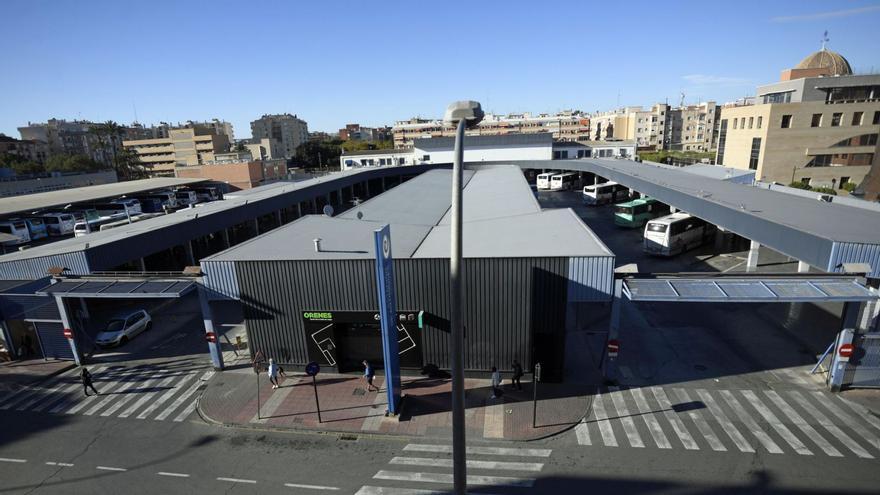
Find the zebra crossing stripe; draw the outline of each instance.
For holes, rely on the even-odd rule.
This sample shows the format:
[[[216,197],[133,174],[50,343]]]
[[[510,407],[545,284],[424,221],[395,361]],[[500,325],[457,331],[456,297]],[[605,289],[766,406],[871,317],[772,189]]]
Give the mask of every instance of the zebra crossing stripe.
[[[79,396],[72,401],[73,403],[70,408],[69,408],[61,412],[67,414],[75,414],[89,405],[94,403],[95,399],[90,399],[84,396]],[[101,390],[106,394],[108,390],[112,390],[121,380],[122,376],[111,374],[108,378],[115,376],[117,376],[117,379],[109,380],[101,385]],[[93,378],[98,376],[93,374]],[[93,394],[92,397],[96,397]]]
[[[625,433],[631,446],[637,448],[644,448],[645,446],[637,430],[634,422],[629,412],[624,399],[618,387],[609,387],[612,403],[618,414],[618,417],[623,425]]]
[[[782,454],[782,450],[748,413],[746,410],[730,391],[726,390],[721,390],[720,394],[735,412],[739,418],[752,434],[764,447],[769,453]]]
[[[540,472],[544,465],[543,463],[525,462],[493,461],[471,460],[466,460],[466,467],[474,469],[485,469]],[[452,459],[421,458],[417,457],[393,457],[389,463],[395,465],[417,466],[430,467],[453,468],[453,463]]]
[[[1,400],[0,410],[6,410],[11,408],[36,395],[38,395],[45,389],[40,387],[33,387],[31,388],[25,388],[8,395]],[[63,382],[64,380],[72,375],[74,370],[71,370],[58,376],[49,383],[54,384],[56,382]]]
[[[174,422],[181,422],[185,420],[195,409],[198,403],[198,397],[196,397],[182,410],[180,414],[173,419]]]
[[[835,416],[844,422],[845,424],[856,432],[871,445],[876,449],[880,449],[880,439],[867,429],[863,424],[856,420],[846,413],[832,401],[832,397],[824,395],[820,392],[813,392],[813,396],[829,410]]]
[[[838,396],[837,399],[845,404],[863,420],[867,422],[880,431],[880,420],[863,406],[848,399]]]
[[[856,442],[828,419],[824,414],[811,404],[799,392],[793,391],[788,393],[804,410],[820,423],[819,424],[840,441],[845,446],[859,457],[870,459],[875,458],[870,454]]]
[[[813,453],[784,425],[770,409],[760,401],[755,393],[749,390],[745,390],[740,392],[746,399],[783,439],[800,455],[813,455]]]
[[[21,411],[29,409],[32,406],[42,401],[50,398],[59,390],[69,383],[62,380],[57,380],[57,383],[53,383],[51,387],[47,388],[42,388],[35,390],[30,399],[25,401],[21,401],[16,410]]]
[[[588,426],[586,422],[586,418],[582,418],[580,422],[576,425],[575,430],[576,435],[577,439],[579,445],[592,445],[590,436]]]
[[[654,441],[658,448],[667,449],[671,449],[672,446],[662,429],[658,420],[651,411],[643,394],[641,388],[634,388],[630,390],[640,414],[644,421]]]
[[[594,396],[593,403],[593,412],[604,443],[607,446],[617,447],[618,444],[614,435],[612,427],[604,407],[602,395],[598,394]]]
[[[83,415],[89,416],[93,415],[98,411],[106,406],[111,402],[117,399],[117,394],[121,394],[136,384],[141,374],[136,371],[123,374],[121,379],[115,383],[119,385],[119,386],[104,394],[104,398],[83,413]]]
[[[741,452],[754,453],[754,449],[741,433],[740,433],[715,400],[705,389],[697,389],[696,392],[704,404],[706,404],[710,412],[715,418],[721,426],[721,427]]]
[[[42,395],[41,399],[28,405],[30,406],[37,405],[30,410],[35,412],[39,412],[55,402],[59,397],[58,393],[63,389],[73,391],[79,386],[81,386],[81,382],[77,380],[71,385],[67,378],[75,377],[75,373],[71,372],[70,374],[65,374],[64,379],[59,379],[59,383],[49,391]],[[96,369],[96,373],[105,368],[103,366]],[[23,408],[18,410],[23,410],[27,408]]]
[[[162,388],[167,386],[173,382],[178,375],[171,375],[157,383],[154,382],[146,388],[154,387],[158,390],[150,391],[144,395],[128,408],[118,415],[119,418],[127,418],[147,402],[157,395]]]
[[[138,419],[144,419],[172,397],[177,394],[182,386],[195,376],[195,373],[191,373],[186,375],[180,380],[170,389],[163,394],[148,407],[135,417]]]
[[[60,412],[74,403],[82,397],[78,392],[82,390],[83,386],[80,380],[66,389],[64,391],[61,395],[64,398],[47,412],[54,413],[58,413]],[[92,370],[93,379],[103,375],[107,368],[105,365]]]
[[[794,408],[784,401],[776,391],[765,391],[765,394],[783,413],[787,417],[809,438],[821,449],[828,455],[834,457],[842,457],[843,455],[823,437],[794,410]]]
[[[472,446],[468,446],[465,453],[477,455],[493,455],[523,457],[548,457],[552,454],[552,449],[514,448]],[[413,452],[448,453],[452,453],[452,445],[422,444],[407,444],[403,449],[404,451]]]
[[[191,385],[189,389],[180,396],[168,407],[153,419],[160,421],[165,419],[174,411],[182,405],[184,401],[196,392],[203,384],[203,382],[212,376],[214,372],[211,370],[206,372],[195,382]]]
[[[672,405],[663,389],[658,387],[650,387],[652,392],[677,436],[687,450],[698,450],[699,447],[686,428],[684,424],[672,409]]]
[[[100,414],[100,416],[105,417],[110,416],[117,412],[123,406],[133,399],[136,394],[134,390],[128,390],[125,396],[116,401],[112,406]],[[158,370],[147,376],[148,378],[140,383],[144,389],[148,389],[164,376],[167,371],[165,370]]]
[[[709,424],[698,411],[692,410],[688,410],[688,414],[710,446],[715,451],[728,451],[711,428]],[[675,388],[673,391],[683,403],[691,403],[692,401],[686,390],[679,388]]]
[[[373,478],[375,479],[416,482],[449,484],[453,483],[453,474],[426,472],[408,472],[380,470]],[[466,475],[466,483],[469,485],[487,485],[530,488],[534,485],[535,479],[533,478],[510,477],[477,475]]]

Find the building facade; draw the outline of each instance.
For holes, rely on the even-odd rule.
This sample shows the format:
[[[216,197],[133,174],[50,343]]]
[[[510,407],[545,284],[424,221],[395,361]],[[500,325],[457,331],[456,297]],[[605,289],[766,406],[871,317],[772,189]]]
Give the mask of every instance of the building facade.
[[[625,107],[617,110],[594,114],[591,118],[592,140],[604,140],[617,139],[634,141],[640,149],[690,151],[703,152],[713,150],[717,147],[717,118],[721,108],[713,101],[692,105],[673,107],[667,104],[656,104],[646,111],[640,107]]]
[[[286,178],[287,174],[286,161],[282,159],[274,160],[266,160],[250,159],[249,154],[245,153],[240,159],[230,159],[219,162],[214,162],[191,166],[179,167],[174,170],[175,176],[181,178],[206,179],[224,186],[224,193],[234,191],[250,189],[268,183]]]
[[[44,142],[48,151],[47,157],[58,154],[84,155],[104,165],[111,166],[114,154],[121,148],[122,139],[102,137],[93,130],[98,124],[88,121],[68,121],[61,119],[51,119],[44,123],[30,123],[26,126],[18,128],[22,140]]]
[[[136,152],[149,173],[154,176],[175,176],[175,167],[182,167],[200,165],[214,160],[214,154],[228,151],[229,143],[226,135],[217,133],[212,127],[193,126],[188,128],[170,130],[165,138],[124,141],[123,146]]]
[[[860,184],[878,157],[878,135],[880,131],[880,75],[852,75],[847,61],[840,55],[824,49],[809,56],[795,68],[783,72],[782,81],[758,87],[754,105],[725,106],[721,112],[719,138],[720,142],[716,162],[729,167],[755,170],[758,180],[786,184],[797,182],[816,187],[828,187],[838,190]]]
[[[550,133],[554,139],[566,141],[583,141],[590,140],[590,116],[580,111],[570,110],[551,115],[546,114],[533,115],[529,113],[501,115],[487,114],[476,128],[467,130],[467,135],[493,136],[497,135]],[[455,137],[455,127],[436,119],[413,118],[409,120],[397,122],[392,128],[394,143],[396,148],[411,147],[415,139],[438,137]]]
[[[294,157],[297,147],[309,139],[308,126],[306,122],[295,115],[287,114],[275,114],[271,115],[263,115],[261,118],[251,122],[252,139],[259,140],[266,138],[275,139],[279,144],[284,158],[289,159]]]
[[[47,143],[35,140],[21,140],[0,134],[0,154],[8,154],[17,156],[25,160],[41,164],[45,164],[49,151]]]
[[[338,133],[340,139],[344,141],[364,141],[368,142],[385,141],[389,141],[393,139],[392,129],[389,126],[377,128],[366,127],[356,124],[347,124],[345,128],[340,129]]]

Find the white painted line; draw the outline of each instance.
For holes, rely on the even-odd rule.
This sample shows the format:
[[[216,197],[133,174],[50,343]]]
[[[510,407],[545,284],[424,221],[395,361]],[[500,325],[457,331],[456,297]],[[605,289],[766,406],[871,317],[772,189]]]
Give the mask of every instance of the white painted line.
[[[466,465],[468,468],[479,469],[508,470],[515,471],[527,471],[540,472],[543,467],[543,463],[493,461],[467,460]],[[452,459],[421,458],[415,457],[393,457],[389,463],[395,465],[419,466],[449,468],[453,467],[453,463]]]
[[[703,417],[700,411],[694,410],[687,411],[689,416],[694,422],[706,441],[714,451],[727,451],[723,444],[711,428],[709,424]],[[693,401],[685,389],[679,388],[674,388],[673,391],[683,403],[692,403]]]
[[[220,477],[215,478],[219,481],[222,481],[235,483],[239,483],[256,484],[257,482],[256,480],[242,479],[232,478]]]
[[[25,463],[28,461],[24,459],[10,458],[0,458],[0,462],[15,463]]]
[[[522,457],[550,457],[552,450],[550,449],[509,448],[472,446],[465,449],[468,454],[483,455],[517,456]],[[404,447],[404,451],[426,452],[439,453],[452,453],[452,446],[448,445],[416,444],[409,444]]]
[[[879,430],[880,430],[880,420],[876,417],[862,405],[852,401],[838,396],[837,399],[845,404],[856,413],[858,414],[861,419],[867,422]]]
[[[6,396],[0,401],[0,409],[4,410],[9,409],[25,400],[34,396],[45,390],[45,388],[39,387],[26,387]],[[59,382],[63,385],[66,378],[71,377],[76,371],[76,367],[52,379],[53,380],[45,385],[56,384],[54,383]]]
[[[124,472],[128,470],[126,468],[122,468],[105,466],[97,466],[96,469],[105,471]]]
[[[196,376],[193,372],[189,374],[185,375],[170,389],[163,394],[148,407],[135,417],[138,419],[144,419],[172,397],[178,393],[184,384],[185,384],[192,378]]]
[[[617,411],[619,419],[623,425],[626,435],[631,446],[637,448],[644,448],[645,446],[640,436],[633,420],[630,414],[624,398],[621,393],[618,387],[609,387],[611,399],[615,409]]]
[[[652,436],[653,439],[658,448],[665,449],[671,449],[672,447],[661,427],[659,422],[650,409],[641,388],[634,388],[629,390],[634,399],[639,412]]]
[[[39,402],[49,398],[60,389],[69,384],[62,380],[57,380],[57,383],[53,386],[47,389],[40,389],[35,392],[30,400],[24,401],[15,409],[19,411],[22,411],[27,409]]]
[[[453,474],[436,473],[406,472],[381,470],[372,478],[377,479],[401,481],[432,483],[453,484]],[[534,478],[508,477],[473,475],[467,475],[466,479],[467,485],[490,485],[524,487],[533,487],[535,480]]]
[[[192,399],[188,405],[172,420],[175,422],[181,422],[185,420],[189,415],[193,413],[193,412],[197,406],[199,397],[195,397],[197,398]]]
[[[793,407],[784,401],[776,391],[764,391],[765,394],[783,413],[787,417],[809,438],[815,443],[828,455],[834,457],[841,457],[844,455],[834,447],[823,437],[796,412]]]
[[[160,476],[175,477],[186,478],[191,477],[189,476],[191,475],[182,473],[164,472],[159,472],[156,474]]]
[[[800,455],[814,455],[773,413],[768,407],[761,402],[753,391],[745,390],[740,392],[758,412],[791,447]]]
[[[672,405],[663,389],[659,387],[649,387],[654,395],[666,418],[668,420],[679,439],[687,450],[699,450],[699,447],[692,437],[682,421],[672,409]]]
[[[788,394],[805,410],[829,432],[834,436],[845,446],[859,457],[864,458],[873,459],[874,457],[870,454],[854,440],[847,435],[812,404],[810,404],[799,392],[793,391]]]
[[[405,488],[382,487],[370,486],[363,486],[357,491],[355,495],[449,495],[450,491],[448,490],[429,490]],[[488,495],[481,492],[480,495]]]
[[[170,384],[177,376],[172,375],[166,378],[159,383],[150,385],[150,387],[159,389],[147,393],[117,416],[120,418],[127,418],[147,402],[157,395],[158,395],[162,388]]]
[[[93,415],[106,406],[111,402],[121,398],[118,394],[124,392],[136,384],[139,377],[139,372],[135,371],[128,371],[117,383],[119,386],[104,394],[102,393],[103,399],[98,402],[84,412],[83,415],[89,416]]]
[[[204,373],[201,378],[192,384],[188,390],[178,397],[175,401],[156,417],[153,419],[156,420],[161,421],[165,419],[179,407],[183,404],[184,401],[198,391],[198,389],[204,385],[206,380],[213,375],[214,371],[211,370]]]
[[[113,389],[127,377],[120,370],[116,370],[116,379],[99,384],[96,384],[96,388],[101,395],[96,396],[92,394],[88,397],[80,397],[79,402],[63,412],[66,414],[76,414],[81,410],[88,406],[94,406],[96,402],[100,403],[107,398],[106,395],[108,391]],[[101,399],[102,395],[105,399]]]
[[[79,401],[85,399],[83,395],[83,386],[80,380],[78,382],[72,385],[64,391],[63,396],[65,397],[47,412],[54,413],[59,413]],[[97,368],[90,370],[93,377],[93,381],[96,381],[100,376],[101,378],[106,370],[105,365]],[[39,410],[40,408],[35,409]]]
[[[341,489],[337,487],[328,486],[314,485],[305,484],[289,483],[285,483],[284,487],[297,488],[317,490],[337,491]]]
[[[864,439],[876,449],[880,449],[880,439],[869,430],[860,422],[854,419],[832,401],[832,397],[819,392],[813,392],[813,396],[829,410],[835,416],[841,420],[849,427],[858,433]]]
[[[105,417],[109,416],[115,413],[123,406],[135,397],[139,393],[129,389],[125,396],[116,401],[111,407],[101,413],[100,416]],[[167,373],[167,370],[156,370],[151,373],[145,374],[148,378],[138,384],[140,388],[149,389]]]
[[[715,418],[723,429],[741,452],[755,453],[754,449],[740,432],[736,428],[721,408],[707,391],[703,389],[697,389],[696,392],[704,404],[706,404],[710,412]]]
[[[49,461],[45,462],[46,465],[62,467],[73,467],[74,465],[75,464],[68,463]]]
[[[719,392],[725,400],[735,412],[739,418],[757,440],[771,453],[782,455],[783,451],[757,423],[748,413],[745,409],[733,395],[729,390],[723,390]]]
[[[268,420],[276,411],[292,391],[294,387],[300,380],[298,377],[286,379],[283,386],[279,389],[274,391],[269,398],[262,405],[260,410],[259,419],[257,414],[249,421],[253,423],[265,424]],[[378,397],[383,394],[377,394]]]
[[[605,446],[610,446],[617,447],[618,444],[614,435],[613,429],[606,412],[604,406],[602,395],[598,394],[593,397],[593,414],[597,421],[596,423],[600,431]]]
[[[577,439],[578,445],[592,445],[592,444],[589,432],[588,425],[586,422],[586,417],[577,424],[575,428],[575,432]]]

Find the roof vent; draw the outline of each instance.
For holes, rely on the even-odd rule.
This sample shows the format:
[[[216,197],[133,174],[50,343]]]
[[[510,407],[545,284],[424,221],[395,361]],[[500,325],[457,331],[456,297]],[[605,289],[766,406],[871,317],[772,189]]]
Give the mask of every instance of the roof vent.
[[[321,243],[322,239],[320,238],[316,238],[313,240],[314,244],[315,252],[318,253],[322,252],[321,251]]]

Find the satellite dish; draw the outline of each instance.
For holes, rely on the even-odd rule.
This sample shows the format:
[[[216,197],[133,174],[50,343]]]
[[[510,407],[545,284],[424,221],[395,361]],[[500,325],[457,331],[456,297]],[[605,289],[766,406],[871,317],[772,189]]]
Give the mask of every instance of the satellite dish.
[[[364,216],[362,211],[358,211],[356,215],[359,220],[363,218],[363,216]]]
[[[329,217],[333,217],[334,210],[332,206],[328,204],[323,207],[323,214]]]

